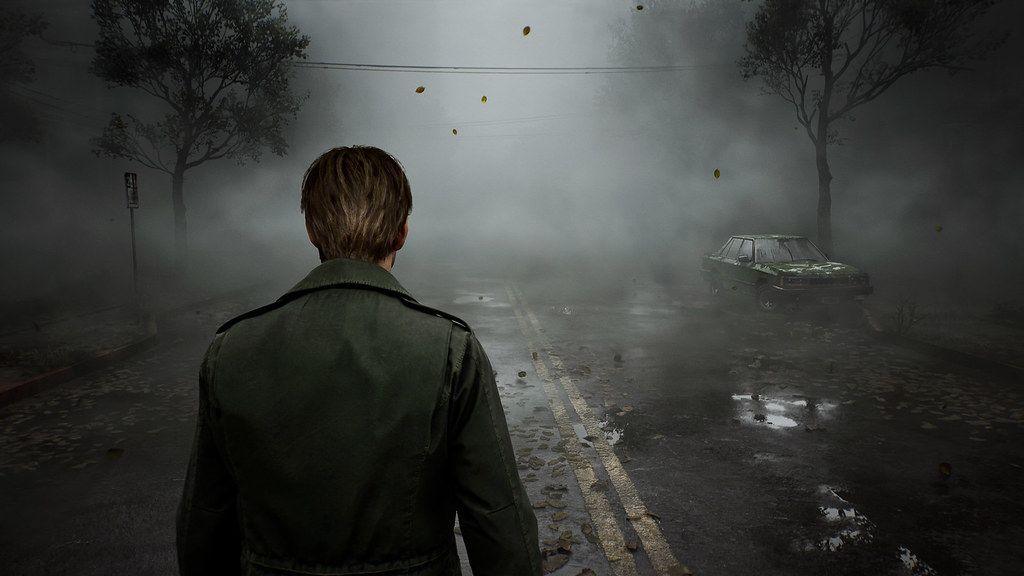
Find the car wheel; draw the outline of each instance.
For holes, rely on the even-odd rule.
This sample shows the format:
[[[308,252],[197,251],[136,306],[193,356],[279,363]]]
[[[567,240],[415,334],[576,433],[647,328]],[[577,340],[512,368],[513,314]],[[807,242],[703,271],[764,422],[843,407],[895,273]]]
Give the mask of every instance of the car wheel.
[[[757,289],[756,295],[758,308],[762,311],[767,312],[773,312],[779,309],[779,303],[774,290],[767,286],[762,286]]]

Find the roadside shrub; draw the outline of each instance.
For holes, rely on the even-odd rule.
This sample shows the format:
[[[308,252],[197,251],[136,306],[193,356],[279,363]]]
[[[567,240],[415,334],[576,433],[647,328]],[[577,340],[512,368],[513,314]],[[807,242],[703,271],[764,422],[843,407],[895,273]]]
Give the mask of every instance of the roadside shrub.
[[[902,297],[897,302],[893,311],[890,315],[894,332],[900,335],[907,335],[924,317],[916,301],[907,297]]]

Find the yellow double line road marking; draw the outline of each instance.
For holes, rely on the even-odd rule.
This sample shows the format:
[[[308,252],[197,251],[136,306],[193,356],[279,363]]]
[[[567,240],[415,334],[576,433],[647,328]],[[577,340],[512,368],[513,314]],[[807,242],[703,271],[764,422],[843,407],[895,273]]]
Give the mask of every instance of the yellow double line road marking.
[[[521,292],[515,286],[506,288],[522,331],[527,340],[532,353],[537,352],[523,316],[527,318],[546,357],[559,375],[558,380],[588,435],[593,438],[593,445],[623,506],[627,518],[634,528],[657,575],[673,576],[691,574],[674,556],[657,523],[641,499],[634,484],[608,443],[596,417],[577,387],[568,376],[561,360],[543,334],[538,319],[527,306]],[[566,440],[567,457],[572,464],[592,518],[599,526],[598,535],[606,554],[615,569],[626,568],[615,574],[636,574],[636,566],[630,554],[627,562],[620,562],[624,548],[624,539],[605,496],[591,489],[595,476],[593,468],[588,460],[582,456],[580,445],[561,397],[539,354],[533,354],[535,367],[542,380],[562,438]]]
[[[565,456],[573,470],[595,529],[595,534],[605,553],[616,576],[636,576],[638,572],[632,555],[627,553],[624,538],[606,495],[591,488],[597,479],[593,468],[588,460],[582,456],[582,447],[573,427],[565,405],[547,368],[531,338],[529,328],[518,301],[511,288],[506,289],[522,333],[526,337],[536,371],[543,383],[544,389],[560,435],[565,444]]]

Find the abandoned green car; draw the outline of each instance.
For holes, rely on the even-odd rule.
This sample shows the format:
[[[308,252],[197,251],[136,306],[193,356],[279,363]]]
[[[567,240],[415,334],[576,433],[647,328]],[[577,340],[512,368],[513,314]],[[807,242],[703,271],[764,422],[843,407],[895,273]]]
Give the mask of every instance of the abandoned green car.
[[[868,275],[849,265],[830,261],[810,240],[803,236],[781,235],[738,235],[731,238],[717,251],[702,258],[701,275],[708,284],[713,295],[718,296],[727,291],[753,295],[759,308],[765,311],[772,311],[783,305],[811,301],[846,300],[863,297],[873,292]]]

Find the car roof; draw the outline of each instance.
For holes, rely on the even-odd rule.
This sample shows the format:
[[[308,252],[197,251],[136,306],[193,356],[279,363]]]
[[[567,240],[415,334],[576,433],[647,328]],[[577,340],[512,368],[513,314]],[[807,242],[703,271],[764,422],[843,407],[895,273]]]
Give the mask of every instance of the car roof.
[[[767,239],[781,240],[786,239],[802,239],[807,237],[800,235],[778,234],[738,234],[731,236],[735,238],[749,239],[753,240],[758,239],[762,240]]]

